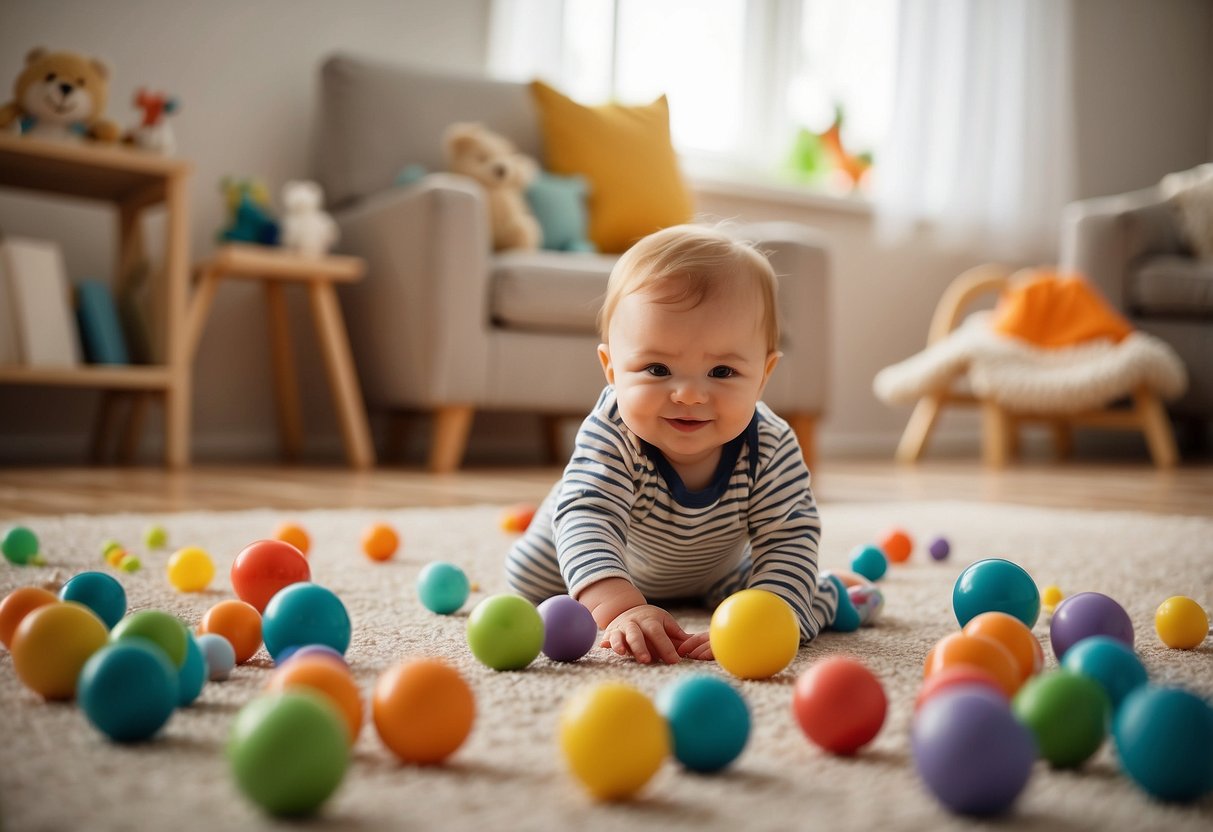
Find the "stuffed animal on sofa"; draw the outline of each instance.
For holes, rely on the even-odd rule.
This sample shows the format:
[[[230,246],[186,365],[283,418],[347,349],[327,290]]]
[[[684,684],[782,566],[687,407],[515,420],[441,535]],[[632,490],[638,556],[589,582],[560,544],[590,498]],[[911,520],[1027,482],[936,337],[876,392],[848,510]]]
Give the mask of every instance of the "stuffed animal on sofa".
[[[538,171],[535,161],[518,152],[507,139],[477,123],[456,123],[445,130],[444,145],[448,166],[452,172],[473,178],[483,186],[487,195],[494,250],[517,249],[537,249],[541,240],[541,230],[524,197],[525,190]]]
[[[21,133],[53,140],[77,140],[83,137],[109,142],[116,141],[122,132],[116,123],[103,118],[108,96],[108,68],[102,61],[72,52],[51,52],[39,46],[28,53],[25,66],[14,83],[14,99],[0,107],[0,130],[16,130]]]

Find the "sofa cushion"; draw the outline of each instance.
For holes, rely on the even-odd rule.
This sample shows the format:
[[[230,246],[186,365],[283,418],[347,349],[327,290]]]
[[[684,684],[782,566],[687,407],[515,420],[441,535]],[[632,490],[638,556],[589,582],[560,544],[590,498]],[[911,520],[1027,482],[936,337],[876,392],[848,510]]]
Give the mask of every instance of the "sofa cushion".
[[[1137,315],[1165,315],[1213,319],[1213,261],[1169,255],[1149,258],[1131,276],[1129,283],[1129,305]]]
[[[608,255],[537,252],[505,252],[493,258],[490,309],[495,324],[507,329],[585,334],[597,332],[597,315],[605,294],[607,280],[616,258]]]

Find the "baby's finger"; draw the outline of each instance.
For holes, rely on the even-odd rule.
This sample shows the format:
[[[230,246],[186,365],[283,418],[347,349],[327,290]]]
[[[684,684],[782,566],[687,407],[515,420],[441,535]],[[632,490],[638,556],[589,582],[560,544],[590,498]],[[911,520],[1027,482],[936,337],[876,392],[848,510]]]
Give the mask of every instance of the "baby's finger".
[[[662,621],[650,619],[642,623],[642,628],[656,652],[666,664],[675,664],[681,660],[677,650],[667,634]]]
[[[647,664],[652,660],[642,628],[634,622],[628,622],[625,626],[624,632],[627,644],[632,654],[638,662]]]
[[[678,623],[672,616],[664,619],[664,629],[670,638],[681,643],[690,637],[690,636]]]
[[[688,659],[708,661],[714,660],[714,655],[712,651],[710,642],[705,642],[693,650],[688,656]]]
[[[620,630],[616,629],[609,632],[609,647],[620,656],[626,656],[628,651],[624,635]]]
[[[685,657],[689,655],[702,645],[708,642],[709,638],[709,633],[701,633],[690,636],[678,646],[678,650],[679,654]]]

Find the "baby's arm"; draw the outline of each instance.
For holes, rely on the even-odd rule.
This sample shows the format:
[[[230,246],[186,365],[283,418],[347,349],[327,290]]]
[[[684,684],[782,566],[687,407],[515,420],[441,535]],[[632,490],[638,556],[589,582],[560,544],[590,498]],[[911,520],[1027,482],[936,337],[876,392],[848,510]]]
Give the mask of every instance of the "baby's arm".
[[[670,665],[680,661],[680,646],[690,638],[669,613],[658,607],[648,604],[642,593],[626,578],[610,577],[587,586],[579,595],[578,600],[589,608],[600,628],[605,631],[602,646],[611,648],[618,654],[624,656],[631,654],[642,664],[651,663],[654,654]]]

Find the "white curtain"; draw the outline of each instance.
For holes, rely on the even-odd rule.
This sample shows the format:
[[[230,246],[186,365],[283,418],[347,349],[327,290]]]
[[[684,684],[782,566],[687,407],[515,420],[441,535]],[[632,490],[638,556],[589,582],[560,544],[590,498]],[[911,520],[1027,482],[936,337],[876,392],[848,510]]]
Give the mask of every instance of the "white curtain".
[[[879,227],[885,240],[895,240],[913,229],[927,227],[941,243],[979,247],[999,257],[1025,261],[1055,258],[1061,208],[1074,196],[1074,133],[1069,64],[1070,20],[1068,0],[903,0],[899,20],[898,65],[893,122],[887,143],[878,150],[875,189]]]

